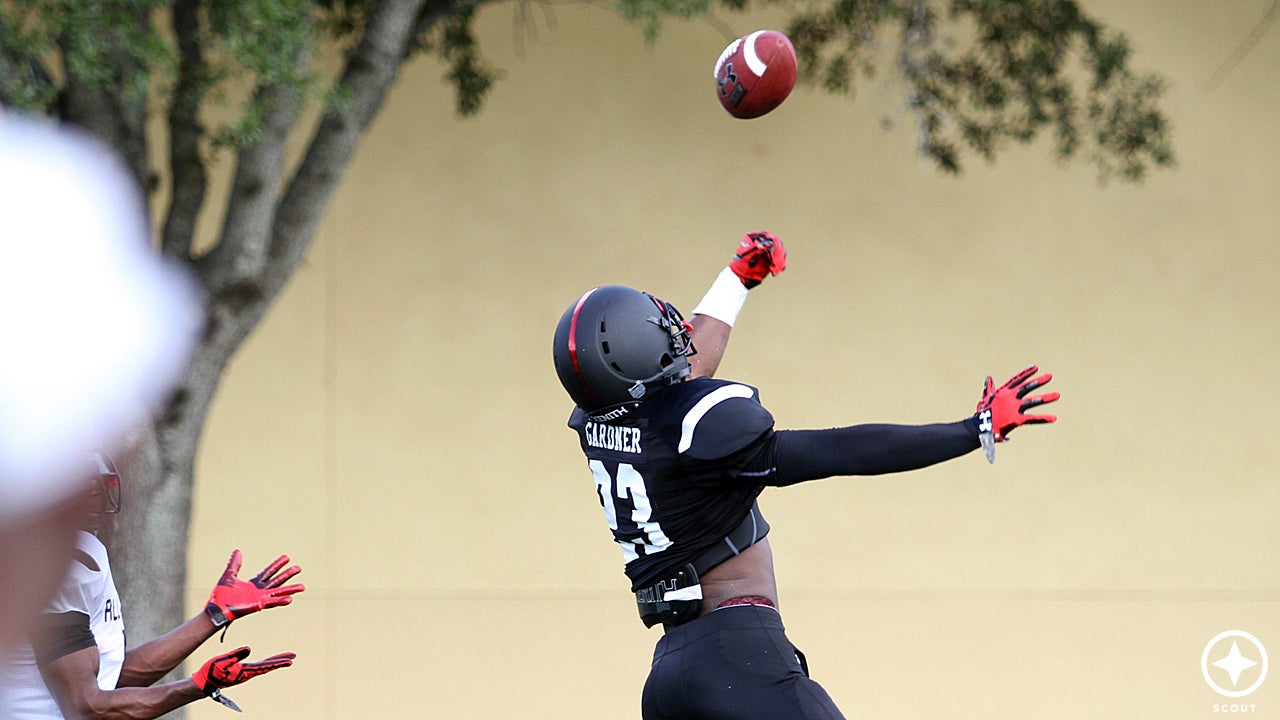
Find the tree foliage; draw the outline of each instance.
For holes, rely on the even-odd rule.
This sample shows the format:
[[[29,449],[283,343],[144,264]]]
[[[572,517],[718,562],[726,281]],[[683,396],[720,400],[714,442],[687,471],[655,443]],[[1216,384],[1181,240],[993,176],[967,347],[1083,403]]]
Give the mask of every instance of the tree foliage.
[[[781,0],[760,0],[760,4],[781,6],[789,10],[786,31],[796,47],[801,80],[837,94],[853,95],[859,85],[886,74],[901,83],[903,103],[916,120],[918,150],[945,172],[959,173],[965,150],[989,161],[1012,143],[1028,144],[1043,132],[1051,133],[1056,157],[1065,161],[1082,155],[1097,166],[1101,177],[1140,181],[1151,168],[1174,164],[1169,123],[1157,105],[1167,85],[1161,77],[1132,69],[1129,39],[1086,15],[1075,0],[805,0],[797,5]],[[656,24],[662,17],[652,4],[663,0],[620,0],[629,12]],[[725,10],[748,10],[750,0],[721,0]]]
[[[616,9],[655,40],[664,22],[778,6],[788,13],[787,29],[799,56],[801,81],[837,94],[854,95],[859,86],[883,76],[901,83],[903,105],[916,120],[918,150],[945,172],[959,173],[966,151],[991,162],[1007,146],[1049,135],[1058,160],[1084,157],[1098,167],[1100,176],[1140,181],[1151,168],[1174,164],[1169,123],[1157,105],[1167,86],[1160,76],[1132,69],[1129,39],[1086,14],[1075,0],[722,0],[616,0]],[[225,101],[226,87],[247,81],[337,103],[345,95],[341,84],[325,88],[300,58],[310,56],[317,42],[352,48],[370,14],[386,3],[375,0],[229,0],[222,2],[123,0],[108,2],[16,0],[0,4],[0,102],[74,120],[76,86],[112,88],[120,111],[140,112],[155,96],[188,98],[170,111]],[[484,60],[473,26],[478,8],[492,0],[421,2],[419,26],[408,51],[431,53],[446,63],[459,115],[476,114],[502,74]],[[200,136],[210,148],[239,147],[263,130],[266,94],[254,94],[234,118]],[[154,18],[167,10],[174,16],[176,45]],[[37,59],[59,56],[61,68],[48,68]]]

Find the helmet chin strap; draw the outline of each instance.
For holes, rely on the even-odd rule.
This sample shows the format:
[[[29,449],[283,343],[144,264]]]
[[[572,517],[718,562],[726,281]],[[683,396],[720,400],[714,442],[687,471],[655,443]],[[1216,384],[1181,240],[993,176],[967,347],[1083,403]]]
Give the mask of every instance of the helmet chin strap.
[[[653,376],[638,381],[629,388],[628,392],[634,399],[638,400],[646,394],[649,385],[661,382],[663,386],[671,384],[682,379],[690,374],[691,369],[686,361],[682,366],[674,363]]]
[[[634,402],[621,404],[599,409],[588,414],[588,418],[596,422],[605,422],[619,419],[627,414],[638,405],[640,401],[648,392],[650,385],[659,383],[663,386],[675,383],[686,377],[692,372],[686,360],[683,364],[673,362],[658,373],[648,378],[636,381],[628,390],[628,394],[633,398]]]

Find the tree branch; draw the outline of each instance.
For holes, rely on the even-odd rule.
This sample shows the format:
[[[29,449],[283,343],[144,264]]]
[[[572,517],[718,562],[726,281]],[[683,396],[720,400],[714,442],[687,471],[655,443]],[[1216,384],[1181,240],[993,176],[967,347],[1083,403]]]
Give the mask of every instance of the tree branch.
[[[62,33],[58,39],[66,82],[64,119],[86,129],[117,150],[140,190],[148,197],[151,189],[148,146],[145,135],[148,92],[145,85],[130,82],[147,74],[146,58],[127,49],[124,34],[127,29],[145,36],[149,31],[151,19],[144,7],[128,11],[114,5],[112,9],[126,14],[115,25],[103,19],[104,7],[95,8],[100,24],[94,27],[75,28]],[[94,70],[107,72],[107,77],[93,77],[81,74]],[[136,27],[127,27],[132,22]]]
[[[278,208],[273,229],[271,251],[263,286],[268,299],[277,294],[307,251],[327,203],[356,147],[382,105],[418,32],[423,0],[383,0],[369,12],[362,37],[352,50],[338,83],[350,91],[345,100],[330,107],[324,114],[302,161],[287,188]]]
[[[413,35],[418,38],[426,33],[442,20],[450,16],[458,14],[477,7],[493,0],[459,0],[434,3],[431,7],[423,8],[416,21]]]
[[[257,87],[254,101],[262,108],[263,116],[259,134],[241,148],[219,243],[201,263],[201,270],[206,273],[207,285],[215,295],[225,288],[257,282],[268,260],[271,230],[275,216],[277,193],[283,173],[289,132],[296,123],[302,100],[301,88],[285,79]],[[305,71],[311,59],[308,48],[300,48],[293,59],[298,71]]]
[[[172,23],[179,54],[178,78],[168,115],[170,148],[171,198],[161,237],[161,247],[164,254],[189,262],[197,220],[207,194],[207,174],[200,150],[204,129],[199,119],[199,107],[205,95],[208,69],[201,49],[198,0],[176,0],[172,12]]]
[[[5,40],[11,36],[12,31],[0,17],[0,105],[27,108],[47,113],[54,112],[58,93],[56,85],[47,69],[39,57],[27,52],[22,52]],[[32,102],[39,103],[35,108],[31,107]],[[41,95],[48,95],[42,103]]]
[[[1217,88],[1226,77],[1256,46],[1266,32],[1280,17],[1280,0],[1273,0],[1263,17],[1255,25],[1249,34],[1222,63],[1205,84],[1204,88],[1205,92],[1211,92]]]

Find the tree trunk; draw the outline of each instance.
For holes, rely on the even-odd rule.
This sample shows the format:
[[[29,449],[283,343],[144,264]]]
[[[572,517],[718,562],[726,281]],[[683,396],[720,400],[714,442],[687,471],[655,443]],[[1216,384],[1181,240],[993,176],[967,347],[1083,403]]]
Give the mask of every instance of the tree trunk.
[[[240,319],[240,326],[232,333],[206,332],[190,366],[183,385],[175,391],[161,415],[130,439],[128,451],[120,458],[123,494],[121,511],[105,537],[123,606],[129,648],[176,628],[189,617],[186,606],[189,528],[192,511],[195,460],[205,420],[229,357],[257,321],[259,314]],[[179,666],[161,682],[183,678],[192,669]],[[164,717],[185,718],[185,708]],[[209,590],[217,578],[208,578]],[[227,334],[239,339],[228,343]]]
[[[227,224],[217,249],[191,265],[207,291],[205,331],[182,386],[176,390],[161,416],[134,438],[131,452],[121,459],[125,497],[122,511],[106,538],[122,600],[130,648],[166,632],[186,620],[187,555],[193,496],[195,457],[212,400],[230,358],[252,332],[288,282],[307,251],[326,206],[348,161],[383,103],[415,38],[448,12],[424,13],[422,0],[386,0],[371,9],[361,41],[349,57],[340,81],[351,90],[351,103],[327,109],[295,174],[278,193],[251,205],[245,196],[278,186],[283,147],[295,117],[282,115],[279,132],[263,134],[261,144],[242,147],[238,160],[238,178],[247,173],[257,182],[237,182],[229,202],[243,217]],[[173,208],[178,217],[167,220],[163,248],[181,258],[192,244],[186,235],[201,203],[189,201]],[[164,680],[180,679],[190,668],[179,668]],[[165,717],[186,717],[181,708]],[[446,2],[449,12],[461,6]],[[192,179],[204,188],[202,175]],[[462,0],[462,5],[474,5],[477,0]]]
[[[141,432],[121,468],[123,479],[122,508],[108,543],[114,573],[121,595],[125,615],[128,646],[133,646],[171,630],[185,620],[184,583],[187,567],[187,544],[191,508],[195,443],[162,441],[153,427]]]

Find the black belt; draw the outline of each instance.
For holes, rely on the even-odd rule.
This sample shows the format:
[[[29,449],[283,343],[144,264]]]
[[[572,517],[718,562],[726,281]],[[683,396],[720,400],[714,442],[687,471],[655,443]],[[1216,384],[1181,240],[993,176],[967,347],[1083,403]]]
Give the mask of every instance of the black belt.
[[[694,559],[692,563],[699,577],[718,565],[740,553],[763,538],[770,531],[770,526],[763,517],[757,503],[753,503],[749,513],[729,535]]]
[[[732,532],[670,577],[636,591],[638,610],[646,628],[661,623],[667,626],[675,626],[691,620],[698,616],[701,604],[700,576],[764,538],[771,527],[763,517],[757,504],[753,503],[750,511]],[[684,595],[679,599],[667,599],[672,595]]]

